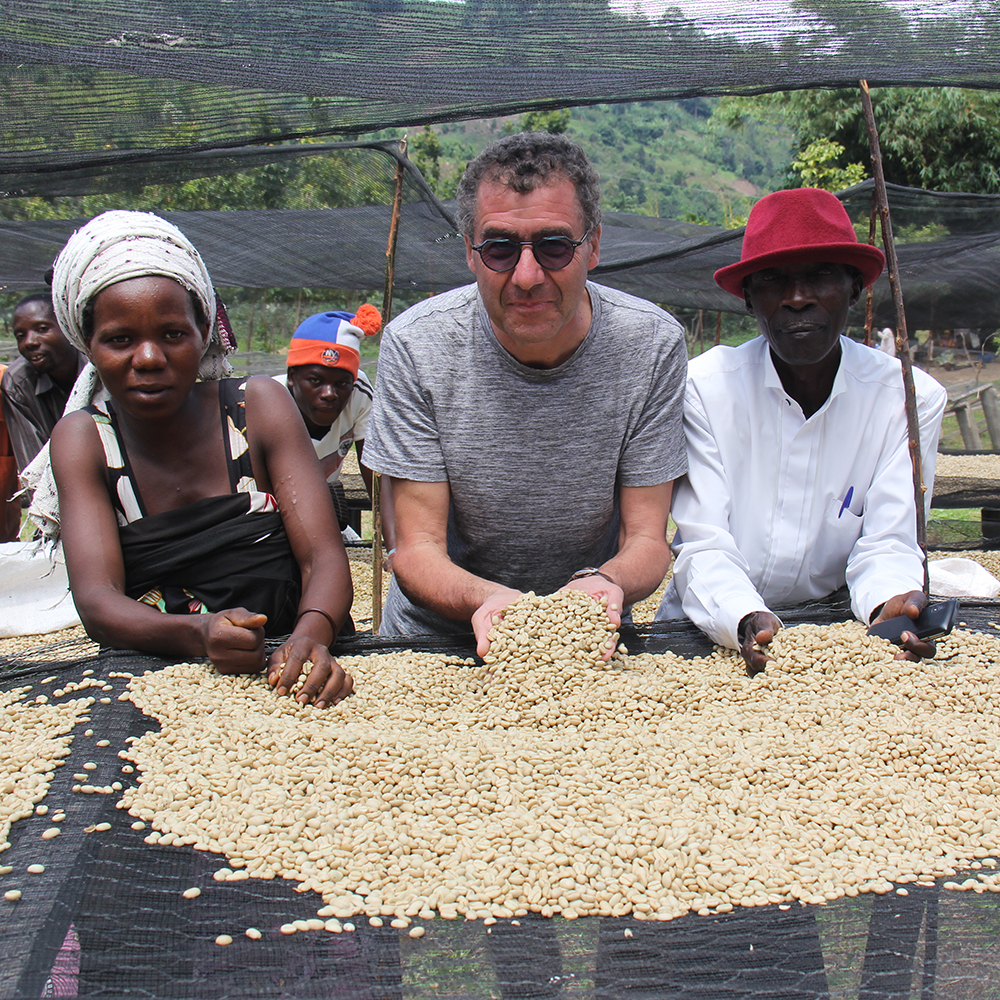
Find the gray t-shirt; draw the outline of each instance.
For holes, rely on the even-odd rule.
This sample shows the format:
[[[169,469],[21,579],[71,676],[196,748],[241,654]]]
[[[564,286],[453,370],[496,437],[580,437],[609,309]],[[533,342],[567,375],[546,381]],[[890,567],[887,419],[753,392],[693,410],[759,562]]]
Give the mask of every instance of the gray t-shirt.
[[[618,488],[669,483],[687,470],[682,421],[687,354],[682,329],[675,319],[651,303],[604,286],[587,283],[594,312],[590,330],[574,354],[556,369],[539,370],[522,365],[497,342],[475,284],[439,295],[410,308],[387,327],[380,350],[374,406],[365,447],[365,464],[384,474],[408,480],[449,483],[451,494],[448,539],[449,558],[468,571],[512,588],[548,593],[563,585],[581,567],[601,564],[615,553],[618,540]],[[381,634],[452,634],[470,631],[469,623],[454,622],[410,604],[393,581],[387,600]]]

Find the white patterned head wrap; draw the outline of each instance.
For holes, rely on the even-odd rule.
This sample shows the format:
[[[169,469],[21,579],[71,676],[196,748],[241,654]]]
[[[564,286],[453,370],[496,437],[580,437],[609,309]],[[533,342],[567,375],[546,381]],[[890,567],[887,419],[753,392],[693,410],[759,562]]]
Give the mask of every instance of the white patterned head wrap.
[[[211,327],[198,375],[204,380],[217,380],[233,372],[225,356],[235,348],[225,340],[218,321],[216,295],[205,264],[195,247],[177,227],[152,213],[113,210],[95,217],[71,236],[54,263],[52,287],[53,310],[64,335],[81,351],[87,351],[83,333],[83,312],[97,294],[111,285],[138,277],[159,276],[172,278],[198,298]],[[59,525],[58,499],[47,444],[22,474],[23,481],[35,492],[29,515],[50,540],[58,537]],[[95,367],[88,363],[79,375],[65,407],[64,415],[108,397]]]
[[[203,378],[221,377],[214,374],[216,362],[226,353],[219,339],[216,318],[216,297],[208,271],[198,251],[176,226],[151,213],[114,210],[97,216],[72,235],[56,259],[53,270],[52,297],[56,318],[63,332],[79,350],[86,351],[82,327],[84,310],[97,294],[111,285],[137,277],[162,276],[172,278],[197,297],[210,323],[210,337],[205,359],[212,358],[210,371],[201,373]]]

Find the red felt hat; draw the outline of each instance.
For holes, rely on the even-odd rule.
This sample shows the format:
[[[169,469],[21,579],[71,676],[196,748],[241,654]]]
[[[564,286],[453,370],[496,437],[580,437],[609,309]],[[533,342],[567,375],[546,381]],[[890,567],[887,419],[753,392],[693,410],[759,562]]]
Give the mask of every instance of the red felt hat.
[[[865,286],[872,284],[883,271],[885,260],[882,251],[876,247],[859,242],[849,217],[841,202],[830,192],[812,187],[778,191],[764,197],[752,208],[744,234],[741,261],[715,271],[715,280],[721,288],[743,298],[743,278],[757,271],[784,264],[824,262],[849,264],[862,271]]]

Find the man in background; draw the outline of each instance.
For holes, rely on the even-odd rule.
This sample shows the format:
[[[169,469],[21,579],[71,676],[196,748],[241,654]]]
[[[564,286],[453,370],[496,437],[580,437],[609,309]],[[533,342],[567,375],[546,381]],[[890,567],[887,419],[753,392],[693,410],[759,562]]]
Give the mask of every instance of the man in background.
[[[381,315],[374,306],[365,303],[357,312],[331,311],[310,316],[297,327],[289,346],[286,375],[273,377],[286,386],[295,400],[314,445],[324,475],[330,486],[341,530],[348,528],[349,513],[340,476],[343,462],[352,447],[356,450],[360,472],[371,500],[373,489],[373,473],[363,460],[365,439],[372,405],[373,388],[360,365],[360,344],[363,337],[377,335],[381,328]],[[395,538],[392,523],[391,489],[383,482],[382,499],[382,524],[387,553],[385,567],[390,570]]]
[[[23,471],[49,438],[53,428],[62,415],[65,405],[77,376],[87,360],[65,337],[56,322],[49,292],[40,292],[26,296],[15,307],[13,315],[13,332],[20,357],[13,362],[0,379],[0,393],[5,420],[19,471]]]

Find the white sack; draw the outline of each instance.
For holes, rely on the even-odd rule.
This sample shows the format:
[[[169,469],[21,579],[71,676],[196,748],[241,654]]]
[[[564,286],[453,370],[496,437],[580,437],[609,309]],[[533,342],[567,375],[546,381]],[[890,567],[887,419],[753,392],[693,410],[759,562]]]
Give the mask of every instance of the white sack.
[[[930,591],[934,595],[946,597],[992,599],[1000,595],[1000,582],[980,564],[974,560],[963,558],[948,558],[929,562]]]
[[[81,624],[71,595],[61,546],[43,546],[36,542],[11,542],[0,544],[0,637],[43,634]]]

